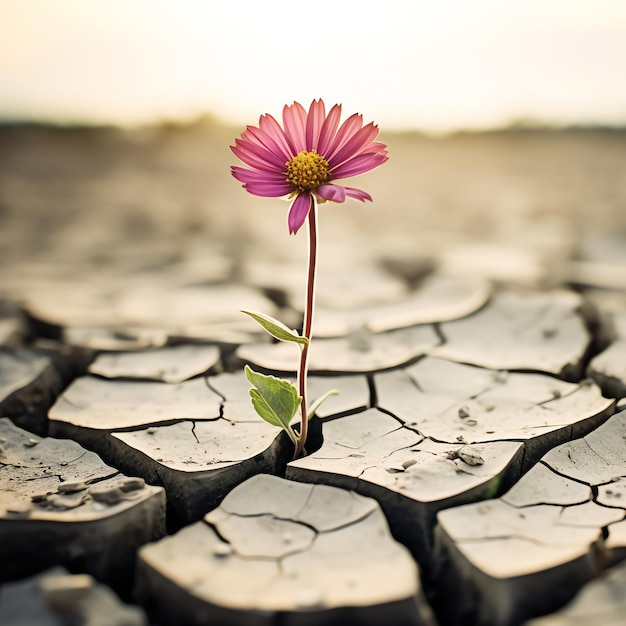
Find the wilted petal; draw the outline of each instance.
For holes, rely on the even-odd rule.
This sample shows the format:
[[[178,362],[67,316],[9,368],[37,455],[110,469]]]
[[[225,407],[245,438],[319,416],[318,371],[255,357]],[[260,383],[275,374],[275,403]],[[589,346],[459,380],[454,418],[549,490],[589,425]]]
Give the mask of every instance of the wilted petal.
[[[324,200],[331,201],[339,203],[344,203],[346,196],[346,189],[340,185],[330,184],[326,184],[321,186],[316,190],[316,194]]]
[[[305,192],[298,195],[291,206],[288,217],[289,234],[296,234],[297,232],[304,222],[311,208],[313,198],[309,192]]]

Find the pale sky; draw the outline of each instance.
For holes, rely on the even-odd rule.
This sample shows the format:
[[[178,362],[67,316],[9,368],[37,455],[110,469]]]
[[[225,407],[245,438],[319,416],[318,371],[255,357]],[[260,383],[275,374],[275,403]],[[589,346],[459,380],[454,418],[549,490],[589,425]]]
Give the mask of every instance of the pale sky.
[[[237,0],[0,0],[0,118],[49,120],[59,122],[107,122],[133,124],[176,118],[190,119],[206,111],[232,124],[256,123],[260,113],[280,114],[283,104],[297,100],[307,105],[313,97],[322,97],[329,105],[341,101],[347,114],[357,110],[384,128],[418,128],[435,131],[502,125],[518,118],[532,118],[551,123],[626,123],[626,0]]]

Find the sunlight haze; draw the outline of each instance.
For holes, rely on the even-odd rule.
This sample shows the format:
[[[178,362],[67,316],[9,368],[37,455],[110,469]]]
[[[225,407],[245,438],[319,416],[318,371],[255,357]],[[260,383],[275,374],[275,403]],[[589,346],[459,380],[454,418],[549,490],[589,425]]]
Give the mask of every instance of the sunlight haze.
[[[280,113],[283,104],[295,100],[308,104],[313,97],[323,97],[327,103],[342,102],[347,111],[358,110],[384,128],[414,128],[434,131],[490,127],[528,118],[550,123],[626,123],[626,3],[620,0],[530,0],[522,3],[493,0],[389,1],[318,0],[314,3],[242,0],[236,3],[152,0],[0,0],[3,33],[0,39],[0,115],[2,119],[134,124],[169,119],[189,119],[207,112],[230,124],[254,123],[262,112]]]

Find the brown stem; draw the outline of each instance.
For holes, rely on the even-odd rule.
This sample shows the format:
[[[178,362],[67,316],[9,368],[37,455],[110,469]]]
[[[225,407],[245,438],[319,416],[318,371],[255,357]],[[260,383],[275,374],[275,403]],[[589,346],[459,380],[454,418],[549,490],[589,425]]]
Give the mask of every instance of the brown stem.
[[[301,397],[301,429],[294,455],[294,459],[301,455],[307,440],[308,432],[307,399],[307,386],[308,356],[312,335],[312,326],[314,309],[317,248],[317,207],[314,197],[311,195],[311,206],[308,214],[309,236],[309,251],[306,298],[306,302],[304,314],[303,335],[310,341],[302,346],[298,376],[299,393]]]

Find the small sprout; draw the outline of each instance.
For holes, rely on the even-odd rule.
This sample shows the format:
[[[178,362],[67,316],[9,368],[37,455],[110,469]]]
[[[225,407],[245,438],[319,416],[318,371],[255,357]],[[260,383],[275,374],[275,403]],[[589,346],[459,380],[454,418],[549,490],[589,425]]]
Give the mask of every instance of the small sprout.
[[[253,386],[249,393],[254,407],[259,416],[272,425],[283,428],[294,444],[297,445],[297,437],[290,425],[291,421],[299,408],[302,400],[295,386],[288,381],[256,372],[246,365],[244,369],[247,379]]]

